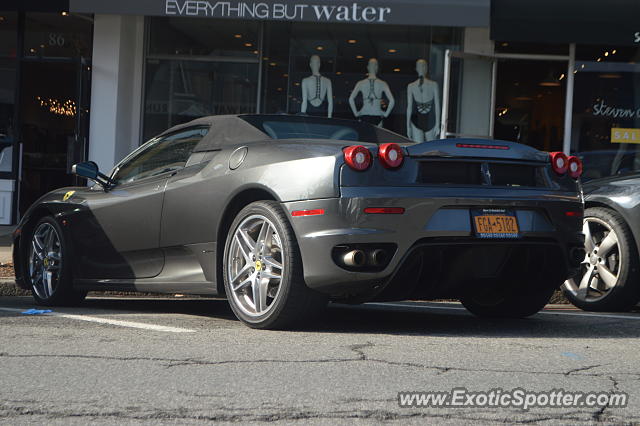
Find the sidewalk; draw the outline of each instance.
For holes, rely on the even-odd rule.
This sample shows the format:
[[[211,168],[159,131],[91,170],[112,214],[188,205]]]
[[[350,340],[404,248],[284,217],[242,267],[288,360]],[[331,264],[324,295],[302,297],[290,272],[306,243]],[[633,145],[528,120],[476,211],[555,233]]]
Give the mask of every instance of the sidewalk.
[[[11,244],[12,244],[11,236],[16,226],[8,226],[2,225],[0,228],[0,264],[3,264],[12,262]]]

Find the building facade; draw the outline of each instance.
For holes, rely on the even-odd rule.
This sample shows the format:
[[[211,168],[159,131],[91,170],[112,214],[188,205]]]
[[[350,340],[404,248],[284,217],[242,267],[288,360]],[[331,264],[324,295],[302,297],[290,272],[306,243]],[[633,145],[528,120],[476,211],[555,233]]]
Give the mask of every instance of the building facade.
[[[624,17],[640,16],[640,6],[629,0],[596,1],[470,0],[319,1],[307,0],[218,1],[184,0],[105,1],[98,0],[16,1],[0,12],[0,211],[0,223],[14,223],[29,204],[52,188],[78,183],[67,172],[72,164],[86,159],[96,161],[102,170],[108,170],[131,150],[168,127],[205,115],[253,112],[294,114],[315,112],[350,119],[369,102],[387,116],[379,121],[384,127],[419,140],[456,136],[487,137],[516,141],[550,151],[580,152],[585,162],[587,179],[640,169],[640,111],[640,27]]]

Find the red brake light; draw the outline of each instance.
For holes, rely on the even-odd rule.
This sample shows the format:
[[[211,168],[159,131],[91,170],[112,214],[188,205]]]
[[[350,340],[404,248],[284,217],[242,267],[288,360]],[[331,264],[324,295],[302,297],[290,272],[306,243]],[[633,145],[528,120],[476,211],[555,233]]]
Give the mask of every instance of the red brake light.
[[[567,172],[568,168],[568,159],[566,155],[562,152],[553,152],[549,153],[553,171],[559,175],[563,175]]]
[[[378,155],[380,161],[384,167],[389,168],[397,168],[401,166],[403,162],[404,155],[402,149],[398,144],[394,143],[386,143],[379,146]]]
[[[582,162],[578,157],[574,156],[570,156],[567,161],[568,165],[568,172],[571,177],[575,179],[578,179],[581,175],[583,171],[583,166]]]
[[[343,149],[344,157],[345,162],[354,170],[359,171],[364,171],[370,166],[371,162],[371,154],[369,150],[363,146],[358,145],[356,146],[350,146]]]
[[[364,209],[364,212],[368,214],[402,214],[404,213],[405,209],[401,207],[370,207]]]
[[[486,149],[509,150],[511,148],[510,147],[506,145],[482,144],[474,144],[458,143],[457,142],[456,147],[461,148],[465,148]]]

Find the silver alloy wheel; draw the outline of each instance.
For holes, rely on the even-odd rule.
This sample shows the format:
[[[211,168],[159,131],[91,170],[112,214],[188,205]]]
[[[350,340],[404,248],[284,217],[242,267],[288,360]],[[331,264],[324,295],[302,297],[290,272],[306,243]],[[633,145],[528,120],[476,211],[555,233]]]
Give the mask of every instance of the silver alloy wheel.
[[[583,224],[583,232],[585,236],[585,248],[586,256],[582,263],[579,275],[565,282],[565,288],[578,299],[587,302],[593,302],[603,299],[617,284],[622,264],[625,260],[619,247],[617,234],[607,222],[595,217],[585,217]]]
[[[248,316],[257,317],[265,314],[273,307],[280,292],[281,283],[283,278],[284,256],[281,239],[275,227],[271,221],[262,215],[253,215],[246,218],[239,224],[234,233],[229,248],[229,254],[227,258],[227,276],[232,290],[231,295],[239,308]]]
[[[58,286],[62,264],[62,249],[58,233],[54,226],[46,222],[40,224],[36,229],[33,235],[29,252],[29,257],[28,272],[32,287],[37,296],[43,299],[48,299],[53,296]]]

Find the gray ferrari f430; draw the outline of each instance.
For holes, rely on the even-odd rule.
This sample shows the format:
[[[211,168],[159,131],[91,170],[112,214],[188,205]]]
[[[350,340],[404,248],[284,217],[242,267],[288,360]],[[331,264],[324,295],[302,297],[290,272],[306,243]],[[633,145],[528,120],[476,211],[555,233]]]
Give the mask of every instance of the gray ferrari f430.
[[[583,204],[579,180],[583,168],[579,159],[559,153],[546,153],[518,143],[477,139],[449,139],[415,144],[400,135],[363,123],[346,120],[280,115],[210,116],[171,128],[128,155],[106,176],[92,161],[75,165],[72,172],[98,183],[90,187],[63,188],[43,196],[25,213],[14,234],[14,261],[18,286],[31,290],[37,303],[47,305],[80,303],[88,291],[113,290],[226,296],[235,315],[252,328],[297,327],[331,301],[349,303],[414,299],[459,299],[467,309],[479,316],[523,317],[534,314],[546,304],[554,290],[575,273],[584,257],[582,226]]]

